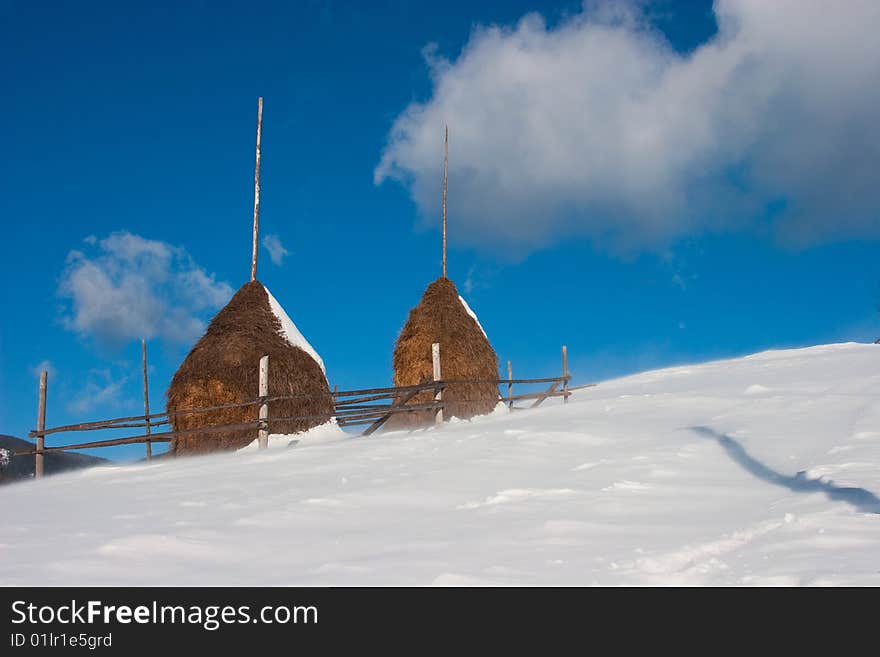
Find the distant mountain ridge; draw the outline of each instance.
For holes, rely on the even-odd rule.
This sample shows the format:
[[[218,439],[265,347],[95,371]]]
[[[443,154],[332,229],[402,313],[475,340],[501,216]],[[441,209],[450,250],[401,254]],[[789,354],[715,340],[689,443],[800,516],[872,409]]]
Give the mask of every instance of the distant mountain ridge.
[[[74,452],[53,452],[45,454],[44,461],[44,473],[48,475],[109,463],[107,459]],[[21,456],[12,458],[8,468],[0,476],[0,485],[25,478],[30,478],[34,476],[35,460],[33,456]],[[4,448],[14,452],[33,450],[35,446],[32,442],[7,435],[0,435],[0,448]]]

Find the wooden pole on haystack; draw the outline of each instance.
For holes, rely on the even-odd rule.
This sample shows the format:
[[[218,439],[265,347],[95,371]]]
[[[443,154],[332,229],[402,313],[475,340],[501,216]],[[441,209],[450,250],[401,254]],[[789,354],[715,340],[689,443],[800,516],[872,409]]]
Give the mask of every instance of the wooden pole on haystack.
[[[253,227],[252,244],[251,281],[256,280],[257,272],[258,248],[259,221],[260,199],[260,174],[261,152],[261,132],[262,120],[263,98],[259,96],[258,103],[256,145],[255,175],[254,182],[254,204]]]
[[[147,353],[145,340],[142,339],[142,358],[143,380],[144,406],[146,445],[146,456],[147,460],[151,460],[152,456],[151,437],[150,409],[149,404],[148,370],[147,361]]]
[[[40,375],[39,388],[37,431],[40,432],[45,430],[47,388],[48,371],[42,371]],[[35,471],[34,478],[41,478],[44,473],[44,457],[43,453],[45,436],[41,433],[36,436]]]
[[[445,126],[444,145],[444,160],[443,179],[442,202],[442,277],[447,279],[447,191],[448,169],[448,126]]]
[[[266,449],[268,446],[269,429],[268,424],[268,403],[264,401],[260,404],[259,411],[259,432],[258,436],[260,449]],[[269,355],[263,355],[259,362],[259,397],[263,400],[268,397],[268,377]]]

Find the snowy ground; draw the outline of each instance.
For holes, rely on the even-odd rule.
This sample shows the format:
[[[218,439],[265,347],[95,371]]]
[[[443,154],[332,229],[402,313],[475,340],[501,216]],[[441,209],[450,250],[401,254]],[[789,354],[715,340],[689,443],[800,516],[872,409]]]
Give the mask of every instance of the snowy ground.
[[[91,470],[0,488],[0,584],[183,584],[284,585],[465,584],[585,585],[633,584],[880,585],[880,446],[880,346],[847,344],[757,354],[746,358],[644,373],[577,392],[568,404],[450,424],[436,430],[347,439],[326,428],[294,447]]]

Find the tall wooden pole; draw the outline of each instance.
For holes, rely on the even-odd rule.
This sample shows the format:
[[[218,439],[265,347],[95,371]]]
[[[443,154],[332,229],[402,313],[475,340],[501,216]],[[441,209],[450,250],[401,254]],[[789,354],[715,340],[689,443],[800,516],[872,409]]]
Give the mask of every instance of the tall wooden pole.
[[[41,432],[45,430],[46,409],[47,387],[48,371],[42,371],[40,375],[39,388],[37,431]],[[36,438],[35,471],[35,478],[41,478],[44,473],[44,457],[43,453],[44,445],[44,435],[40,434]]]
[[[149,404],[149,397],[148,374],[147,357],[146,342],[142,338],[142,358],[143,380],[144,405],[146,445],[146,456],[147,460],[151,460],[152,456],[151,437],[150,409]]]
[[[268,445],[269,428],[268,423],[268,402],[262,402],[259,408],[259,427],[258,440],[260,449],[266,449]],[[268,396],[268,378],[269,356],[265,355],[259,360],[259,397],[264,398]]]
[[[260,175],[261,153],[261,132],[262,120],[263,98],[259,96],[258,103],[257,125],[256,140],[256,156],[254,186],[254,204],[253,227],[252,244],[251,281],[256,280],[257,272],[258,250],[259,219],[260,203]]]
[[[445,126],[444,145],[444,159],[443,180],[442,203],[442,274],[443,278],[447,278],[447,191],[448,169],[448,126]]]

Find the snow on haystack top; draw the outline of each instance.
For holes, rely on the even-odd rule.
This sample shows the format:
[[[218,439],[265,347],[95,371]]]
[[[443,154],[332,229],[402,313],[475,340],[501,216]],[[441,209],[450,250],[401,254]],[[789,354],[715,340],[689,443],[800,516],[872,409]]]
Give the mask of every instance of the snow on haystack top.
[[[272,312],[278,319],[281,325],[281,331],[288,343],[303,350],[315,360],[326,376],[326,371],[322,359],[310,344],[304,337],[276,299],[274,297],[268,289],[264,285]]]
[[[459,299],[467,313],[472,317],[477,324],[484,336],[488,339],[487,335],[485,331],[481,325],[474,311],[470,307],[462,296],[459,295]]]

